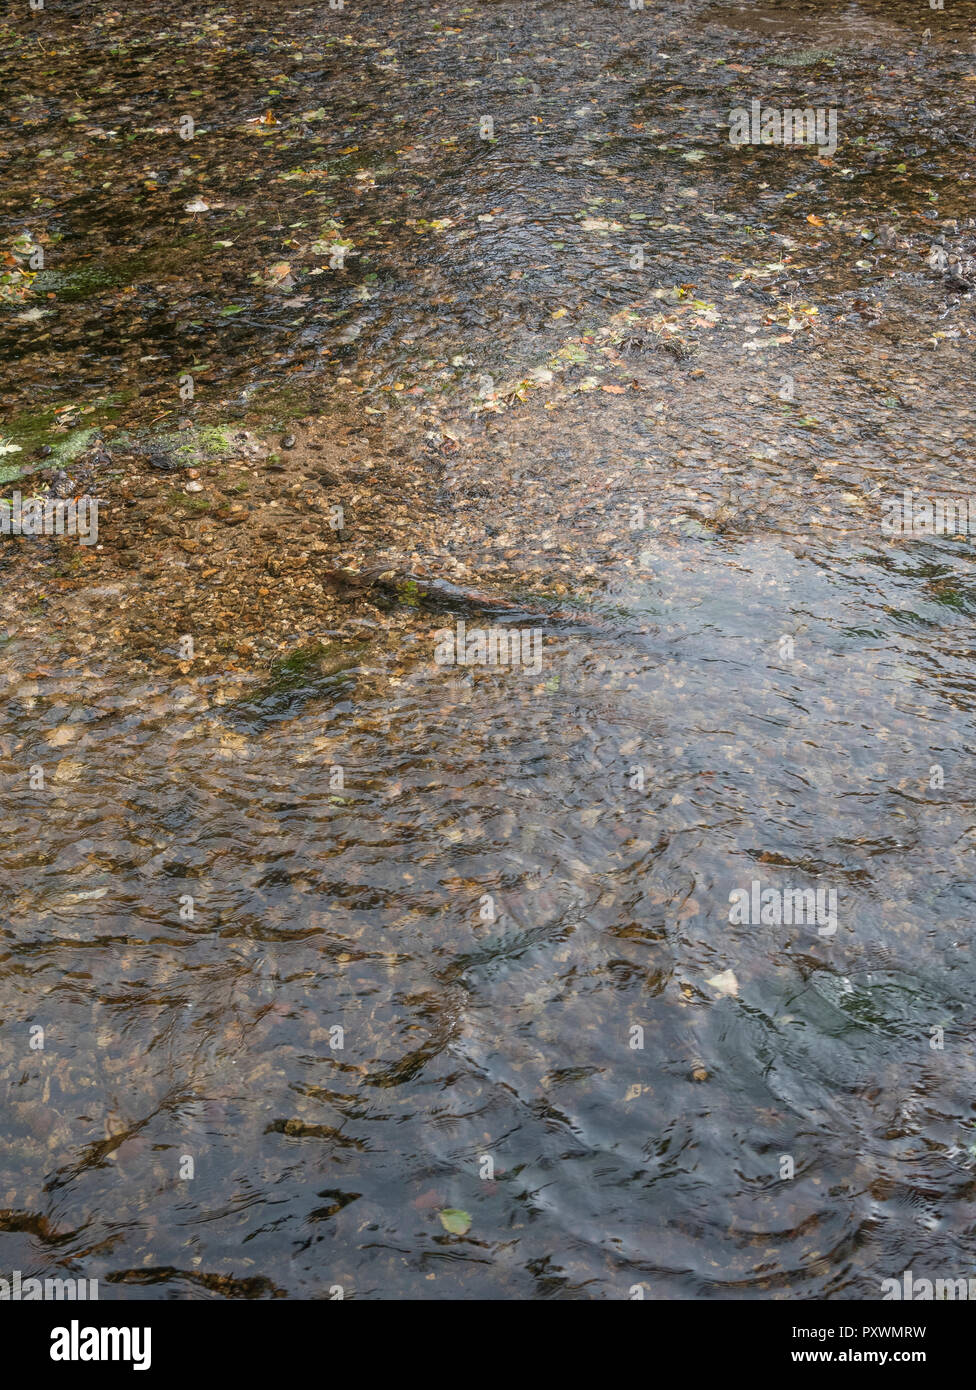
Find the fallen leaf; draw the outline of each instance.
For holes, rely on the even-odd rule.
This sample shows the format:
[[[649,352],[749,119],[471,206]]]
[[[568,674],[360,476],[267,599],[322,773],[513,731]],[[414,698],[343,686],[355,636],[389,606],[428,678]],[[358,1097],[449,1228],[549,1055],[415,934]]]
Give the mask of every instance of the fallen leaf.
[[[440,1220],[445,1230],[452,1234],[463,1235],[467,1233],[471,1225],[471,1216],[466,1212],[459,1209],[444,1209],[439,1214]]]
[[[66,893],[56,900],[56,906],[68,906],[75,905],[81,902],[98,900],[106,896],[109,890],[106,886],[98,889]]]
[[[739,988],[737,979],[732,970],[728,969],[706,981],[708,985],[716,990],[720,996],[737,996]]]

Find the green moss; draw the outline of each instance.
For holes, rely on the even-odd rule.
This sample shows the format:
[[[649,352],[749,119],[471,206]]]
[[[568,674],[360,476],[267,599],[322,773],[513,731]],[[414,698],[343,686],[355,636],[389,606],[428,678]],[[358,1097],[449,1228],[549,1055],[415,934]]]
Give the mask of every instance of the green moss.
[[[0,484],[28,475],[42,468],[64,467],[70,464],[84,452],[96,431],[94,426],[75,429],[60,437],[49,434],[47,428],[15,428],[10,431],[9,439],[20,446],[21,452],[17,455],[3,455],[4,462],[0,466]],[[41,442],[51,444],[52,452],[41,461],[30,456]],[[47,413],[46,421],[51,421],[54,411]]]
[[[170,506],[188,512],[203,512],[209,510],[211,503],[209,499],[197,494],[187,495],[177,490],[173,490],[167,494],[167,500]]]
[[[141,278],[159,275],[178,270],[185,264],[187,247],[200,238],[196,235],[188,235],[171,245],[154,246],[136,255],[98,261],[90,261],[58,268],[52,266],[38,271],[30,289],[34,296],[44,298],[52,292],[63,302],[81,302],[107,290],[132,284]]]
[[[352,647],[336,642],[323,644],[317,641],[296,649],[283,658],[276,659],[271,665],[269,682],[257,693],[257,699],[338,676],[356,667],[364,650],[362,644]]]
[[[228,453],[232,450],[231,433],[231,426],[223,425],[201,427],[196,433],[196,442],[199,448],[209,456],[220,456]]]
[[[272,662],[267,680],[221,711],[221,718],[244,727],[261,728],[269,720],[300,707],[304,700],[325,697],[332,686],[341,684],[358,665],[365,647],[361,644],[351,647],[338,642],[326,644],[316,641],[307,644]]]
[[[138,452],[147,452],[173,467],[182,468],[224,457],[232,453],[231,426],[223,425],[212,425],[178,431],[149,431],[120,434],[115,438],[118,444],[134,448]]]
[[[303,676],[336,651],[338,644],[325,644],[315,642],[303,647],[299,647],[285,657],[276,659],[271,666],[271,675],[273,680],[287,680],[296,676]]]
[[[19,446],[22,452],[17,455],[0,455],[8,476],[24,475],[42,468],[65,466],[78,457],[88,446],[94,432],[117,418],[123,405],[136,394],[133,389],[95,398],[87,402],[64,400],[41,410],[21,413],[6,420],[0,428],[0,435],[4,440]],[[85,425],[64,433],[56,427],[56,417],[65,407],[73,406],[79,409],[86,405],[92,407],[85,415]],[[51,446],[52,453],[40,461],[32,455],[42,445]]]
[[[32,293],[36,296],[44,297],[53,292],[63,302],[76,302],[85,300],[105,289],[126,283],[104,265],[90,264],[60,271],[47,269],[38,272],[32,286]]]
[[[77,458],[88,446],[96,431],[95,427],[89,427],[72,430],[58,443],[52,444],[53,451],[48,463],[55,458],[59,464],[71,462]]]

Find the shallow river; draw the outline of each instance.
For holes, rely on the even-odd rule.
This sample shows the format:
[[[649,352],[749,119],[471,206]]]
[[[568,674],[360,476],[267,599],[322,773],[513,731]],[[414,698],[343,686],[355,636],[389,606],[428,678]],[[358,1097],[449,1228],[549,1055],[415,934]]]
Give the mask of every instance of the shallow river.
[[[253,111],[329,112],[324,130],[351,162],[328,187],[329,213],[370,268],[335,282],[297,272],[297,304],[237,278],[160,279],[125,349],[106,330],[134,309],[77,299],[37,324],[4,324],[9,438],[39,405],[158,381],[187,329],[227,398],[290,384],[319,410],[355,390],[396,448],[448,447],[439,530],[416,551],[454,560],[495,594],[530,560],[553,584],[502,623],[538,635],[539,666],[439,666],[430,629],[480,618],[462,610],[362,650],[355,664],[229,701],[210,685],[117,661],[90,643],[115,601],[95,595],[40,631],[5,606],[0,830],[6,878],[0,958],[0,1270],[98,1277],[103,1297],[616,1298],[873,1298],[905,1269],[969,1277],[976,1185],[974,893],[976,647],[973,536],[885,534],[883,504],[901,496],[973,498],[972,294],[929,264],[932,244],[971,254],[974,45],[964,21],[911,4],[378,6],[348,4],[338,16],[322,7],[187,10],[188,29],[221,72],[193,107],[219,135],[166,159],[207,161],[207,198],[233,203],[262,159],[251,213],[208,224],[207,241],[255,244],[319,206],[270,174],[312,164],[230,130]],[[8,230],[54,218],[69,244],[175,245],[172,219],[49,169],[41,211],[25,197]],[[838,152],[728,145],[727,111],[752,102],[837,110]],[[132,68],[132,114],[86,111],[101,130],[175,120],[187,102],[160,64]],[[108,42],[78,12],[59,19],[46,44],[97,91]],[[179,52],[180,32],[133,6],[132,57]],[[791,923],[774,904],[805,889],[831,910]],[[775,906],[756,920],[729,901],[755,884]],[[132,182],[170,166],[134,144]],[[34,144],[67,139],[55,117]],[[248,307],[220,322],[220,294]]]

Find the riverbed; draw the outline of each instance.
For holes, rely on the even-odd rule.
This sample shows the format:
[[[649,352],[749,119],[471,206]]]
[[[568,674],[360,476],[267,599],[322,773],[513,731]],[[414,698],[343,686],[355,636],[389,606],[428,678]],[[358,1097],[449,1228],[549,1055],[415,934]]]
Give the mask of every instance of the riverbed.
[[[0,981],[0,1269],[98,1278],[103,1298],[878,1298],[884,1278],[971,1270],[976,1140],[972,923],[976,578],[972,533],[886,530],[896,499],[973,499],[972,162],[976,61],[962,5],[937,12],[909,3],[406,5],[249,4],[54,8],[5,21],[3,66],[16,83],[2,244],[10,248],[1,314],[3,495],[80,478],[103,499],[100,548],[65,538],[0,539],[0,762],[5,883]],[[839,148],[730,145],[728,111],[751,104],[835,111]],[[457,627],[533,634],[514,661],[445,663],[435,655]],[[774,895],[833,893],[833,919],[752,912],[752,884]]]

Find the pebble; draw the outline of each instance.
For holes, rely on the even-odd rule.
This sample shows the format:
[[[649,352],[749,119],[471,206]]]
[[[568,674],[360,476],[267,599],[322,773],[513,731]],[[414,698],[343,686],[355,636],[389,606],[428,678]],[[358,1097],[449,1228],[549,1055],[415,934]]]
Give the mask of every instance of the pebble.
[[[284,449],[291,449],[295,447],[296,443],[296,439],[294,435],[288,433],[281,441],[281,447]]]

